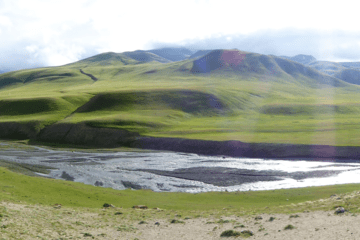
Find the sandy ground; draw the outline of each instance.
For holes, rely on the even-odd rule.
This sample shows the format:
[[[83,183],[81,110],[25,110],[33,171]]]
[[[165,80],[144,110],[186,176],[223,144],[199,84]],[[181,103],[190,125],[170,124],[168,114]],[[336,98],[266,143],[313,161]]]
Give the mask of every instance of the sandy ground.
[[[179,216],[175,218],[185,223],[170,223],[174,216],[163,211],[151,209],[145,210],[122,209],[118,208],[106,209],[77,209],[54,206],[49,207],[1,202],[0,207],[0,239],[129,239],[133,240],[152,239],[232,239],[236,237],[219,237],[224,230],[232,230],[240,232],[244,230],[250,230],[255,234],[247,239],[356,239],[360,239],[360,216],[350,213],[336,214],[327,211],[305,212],[294,214],[261,214],[261,220],[258,216],[226,217],[221,218],[203,217],[187,219]],[[289,224],[296,228],[290,230],[283,229]],[[142,216],[146,223],[140,224]],[[271,217],[276,219],[270,221]],[[114,214],[119,212],[123,214]]]

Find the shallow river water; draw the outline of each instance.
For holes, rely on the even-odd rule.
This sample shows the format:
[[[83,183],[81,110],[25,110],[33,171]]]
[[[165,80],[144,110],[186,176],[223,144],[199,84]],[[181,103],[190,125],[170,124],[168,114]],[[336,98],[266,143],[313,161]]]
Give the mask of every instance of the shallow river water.
[[[37,147],[30,149],[0,149],[0,159],[24,163],[45,165],[56,168],[46,176],[53,178],[71,180],[88,184],[119,189],[131,188],[136,189],[149,189],[156,191],[201,192],[210,191],[236,191],[261,190],[315,186],[349,183],[360,183],[360,162],[337,162],[294,160],[272,160],[207,156],[170,152],[105,152],[101,153],[53,150]]]

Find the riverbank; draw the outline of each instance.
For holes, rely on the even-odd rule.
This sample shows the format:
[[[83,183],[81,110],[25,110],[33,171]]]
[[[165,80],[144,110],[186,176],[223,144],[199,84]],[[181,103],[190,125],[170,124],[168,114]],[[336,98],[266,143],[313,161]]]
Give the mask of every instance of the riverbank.
[[[239,141],[215,141],[173,138],[161,138],[140,136],[139,134],[118,129],[100,128],[96,128],[82,124],[55,124],[41,130],[35,139],[36,141],[66,144],[85,145],[95,147],[126,147],[156,150],[161,150],[209,155],[221,155],[235,157],[260,158],[285,159],[286,158],[305,158],[309,160],[321,161],[325,160],[332,161],[350,161],[360,160],[360,147],[352,146],[307,145],[293,144],[263,143],[247,143]]]
[[[249,239],[310,239],[314,238],[325,239],[331,239],[335,236],[340,239],[358,239],[360,235],[357,226],[360,202],[359,184],[352,184],[321,187],[312,187],[296,189],[285,189],[268,191],[228,192],[214,192],[194,194],[184,193],[158,193],[147,190],[126,190],[120,191],[108,188],[97,187],[80,183],[26,176],[0,168],[0,198],[2,202],[0,203],[1,237],[15,239],[44,239],[71,238],[86,239],[90,237],[94,239],[207,239],[221,239],[221,235],[224,231],[231,230],[238,232],[248,230],[255,234]],[[344,207],[345,212],[340,214],[334,214],[337,207]],[[146,205],[147,209],[133,209],[134,205]],[[104,209],[104,202],[114,206]]]
[[[11,138],[16,139],[29,139],[32,144],[41,143],[64,144],[76,146],[86,146],[92,148],[110,148],[127,147],[141,149],[160,150],[210,155],[238,157],[257,158],[286,159],[305,159],[309,161],[323,161],[350,162],[360,160],[360,146],[341,146],[319,145],[292,144],[272,143],[249,143],[238,141],[215,141],[177,138],[167,138],[142,136],[135,132],[130,132],[125,130],[109,128],[98,128],[90,126],[85,123],[75,124],[53,124],[42,129],[34,130],[35,122],[32,124],[8,123],[0,123],[0,129],[6,129],[0,133],[0,138],[7,139]]]

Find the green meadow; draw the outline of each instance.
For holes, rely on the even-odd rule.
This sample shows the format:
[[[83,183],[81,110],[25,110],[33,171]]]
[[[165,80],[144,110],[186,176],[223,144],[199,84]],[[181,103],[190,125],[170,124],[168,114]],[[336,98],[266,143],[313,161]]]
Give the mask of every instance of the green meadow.
[[[304,75],[293,76],[286,74],[278,75],[251,73],[238,73],[227,70],[220,70],[209,74],[191,73],[192,60],[163,64],[155,62],[140,63],[132,59],[110,53],[105,53],[65,66],[25,70],[7,73],[0,75],[0,122],[37,122],[39,128],[56,123],[75,123],[84,122],[91,126],[124,129],[136,132],[146,136],[169,137],[214,140],[238,140],[246,142],[262,142],[308,144],[322,144],[338,146],[359,146],[360,127],[358,115],[360,111],[360,87],[338,80],[335,87]],[[79,70],[96,77],[96,82]]]

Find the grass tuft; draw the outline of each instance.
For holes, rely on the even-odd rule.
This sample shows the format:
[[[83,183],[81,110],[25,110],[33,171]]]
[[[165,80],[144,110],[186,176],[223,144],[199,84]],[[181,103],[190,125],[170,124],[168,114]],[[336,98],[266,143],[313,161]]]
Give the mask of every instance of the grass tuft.
[[[241,233],[233,230],[225,230],[227,231],[223,231],[220,236],[221,237],[236,237],[241,235]]]
[[[292,225],[290,224],[286,226],[285,225],[284,230],[291,230],[296,228]]]

